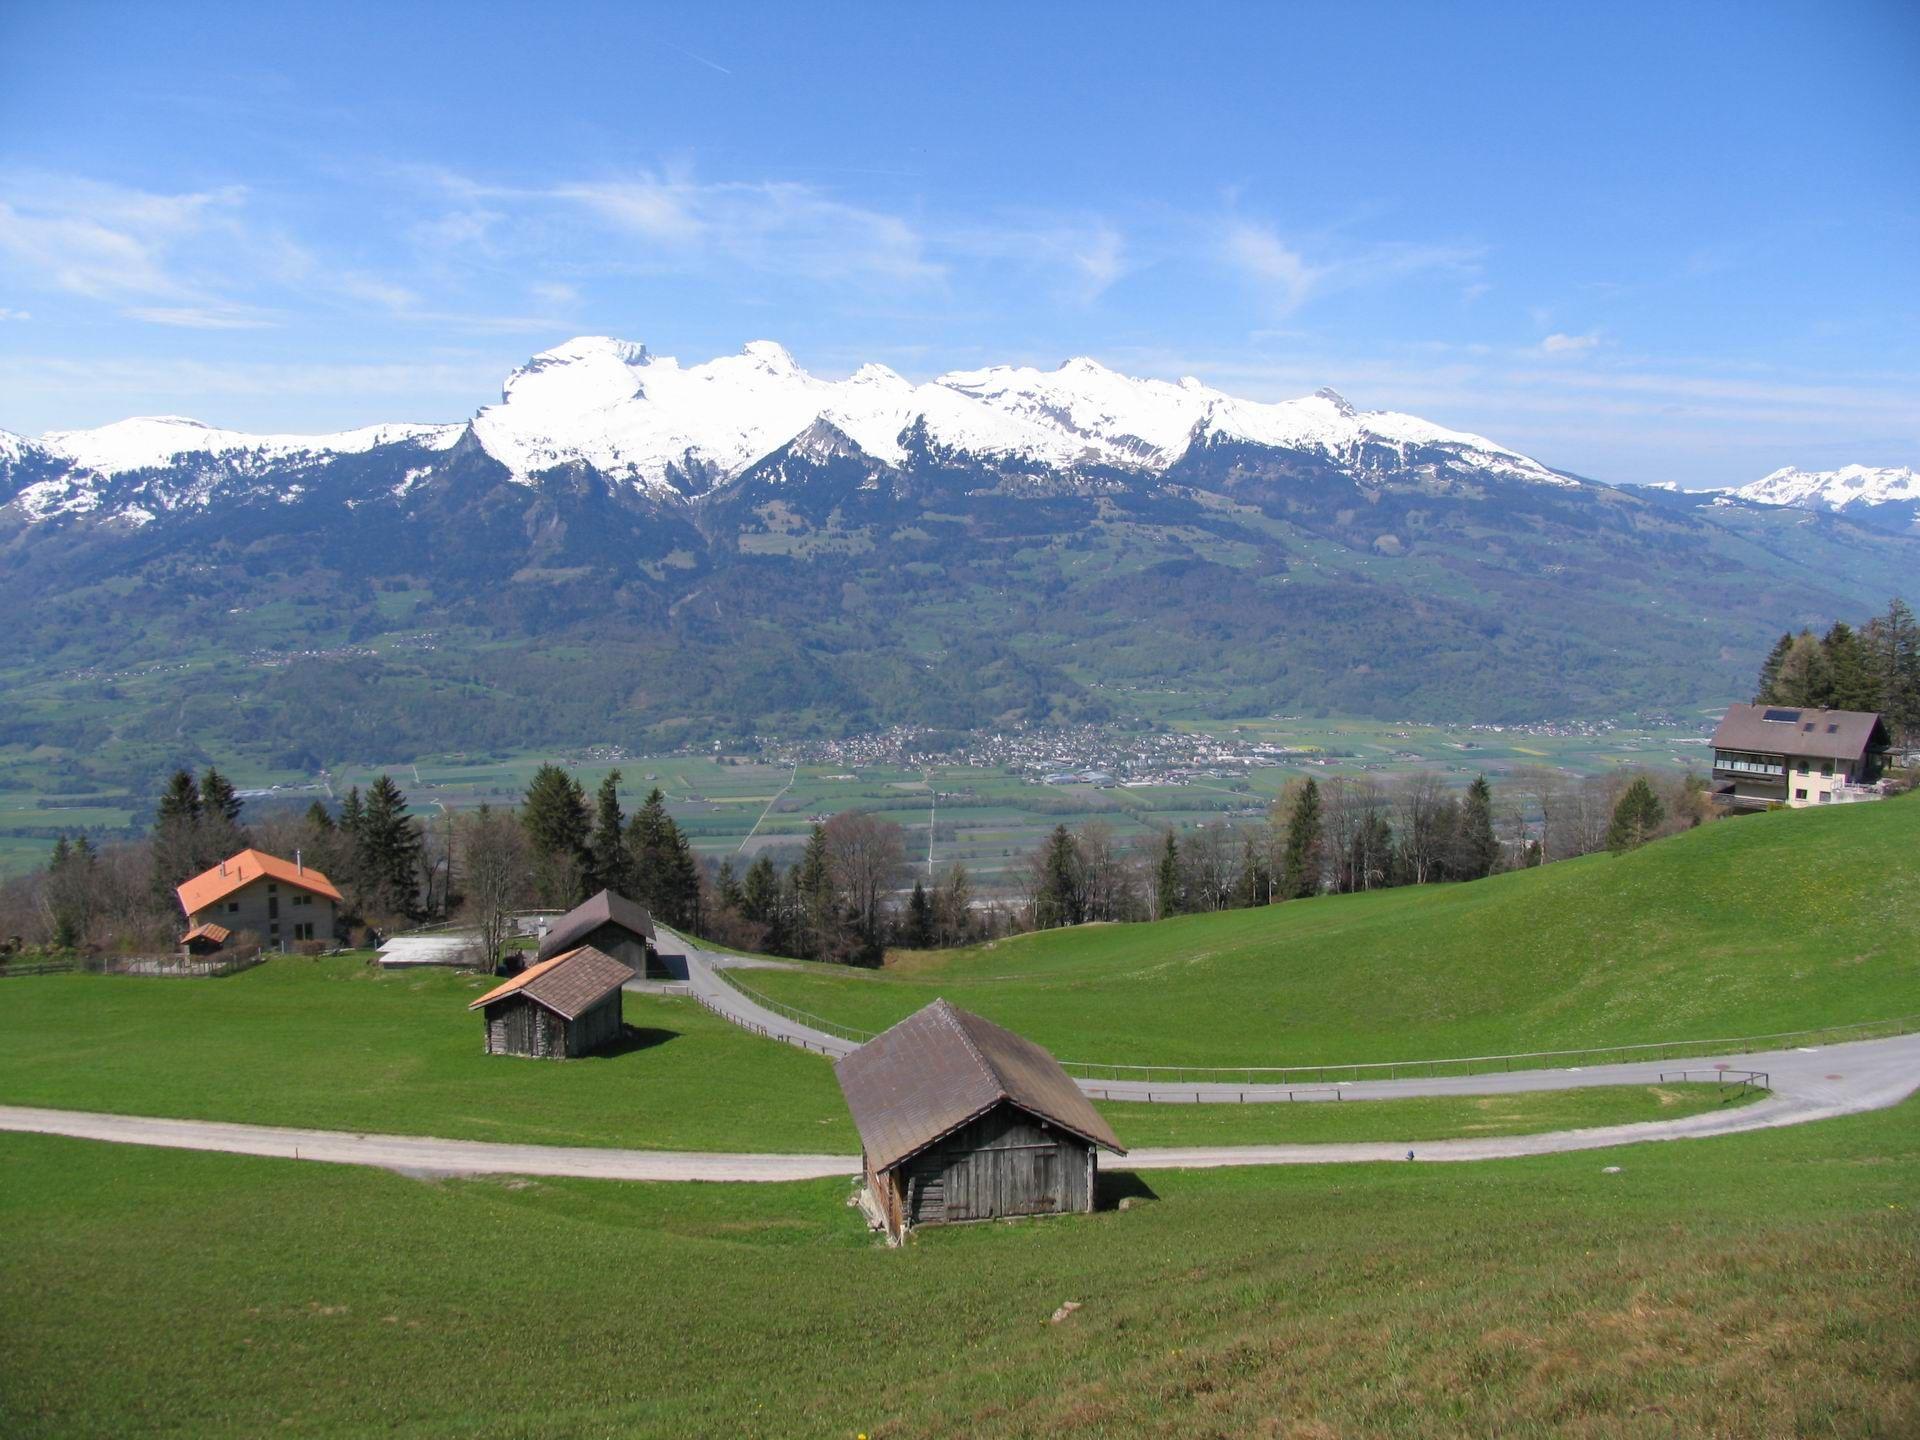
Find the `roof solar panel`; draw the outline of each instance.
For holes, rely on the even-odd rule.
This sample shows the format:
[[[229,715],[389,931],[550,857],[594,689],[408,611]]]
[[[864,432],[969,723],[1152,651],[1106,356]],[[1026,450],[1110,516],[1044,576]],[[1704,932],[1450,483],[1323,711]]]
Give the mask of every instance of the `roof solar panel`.
[[[1763,720],[1792,723],[1798,722],[1800,718],[1800,711],[1796,710],[1771,708],[1764,711],[1762,716]]]

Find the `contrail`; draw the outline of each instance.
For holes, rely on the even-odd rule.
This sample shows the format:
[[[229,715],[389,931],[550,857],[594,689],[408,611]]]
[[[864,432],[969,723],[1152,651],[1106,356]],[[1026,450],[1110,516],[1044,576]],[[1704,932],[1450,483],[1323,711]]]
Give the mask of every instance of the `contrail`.
[[[724,75],[731,76],[733,72],[727,68],[711,60],[697,54],[673,42],[661,40],[659,43],[679,53],[685,57],[695,61]]]

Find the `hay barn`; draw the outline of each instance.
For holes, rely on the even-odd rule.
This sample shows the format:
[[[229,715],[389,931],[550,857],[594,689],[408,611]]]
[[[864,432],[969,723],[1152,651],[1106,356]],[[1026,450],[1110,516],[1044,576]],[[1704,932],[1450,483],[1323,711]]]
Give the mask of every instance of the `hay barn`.
[[[622,1028],[621,987],[635,975],[629,966],[591,946],[573,949],[537,964],[473,1001],[467,1008],[483,1012],[486,1053],[562,1059],[586,1055],[617,1038]]]
[[[666,978],[669,974],[658,958],[655,927],[646,908],[611,890],[604,889],[554,921],[538,949],[537,958],[542,961],[582,946],[591,946],[631,967],[637,974],[649,978]]]
[[[871,1208],[895,1242],[914,1226],[1093,1210],[1096,1194],[1098,1149],[1126,1153],[1105,1120],[1053,1057],[1038,1045],[940,999],[836,1062],[836,1073],[862,1141],[864,1174]]]

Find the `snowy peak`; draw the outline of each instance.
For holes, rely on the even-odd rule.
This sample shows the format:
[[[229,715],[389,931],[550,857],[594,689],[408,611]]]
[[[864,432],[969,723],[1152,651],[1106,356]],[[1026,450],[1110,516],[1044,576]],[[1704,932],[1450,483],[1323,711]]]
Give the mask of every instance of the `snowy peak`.
[[[39,448],[78,469],[103,477],[212,459],[243,458],[264,463],[302,456],[321,458],[332,455],[361,453],[385,445],[411,441],[443,449],[457,441],[463,426],[384,424],[326,435],[258,435],[220,429],[177,415],[132,418],[93,429],[49,432],[38,440]]]
[[[1783,467],[1755,482],[1728,492],[1731,496],[1754,503],[1814,509],[1844,510],[1850,507],[1920,502],[1920,471],[1907,467],[1875,467],[1851,465],[1833,471],[1809,472],[1793,467]]]

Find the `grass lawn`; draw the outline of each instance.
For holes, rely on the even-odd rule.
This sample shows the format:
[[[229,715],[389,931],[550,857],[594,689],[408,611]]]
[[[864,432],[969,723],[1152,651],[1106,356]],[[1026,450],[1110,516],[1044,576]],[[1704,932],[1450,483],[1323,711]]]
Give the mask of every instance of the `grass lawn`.
[[[480,1052],[480,1021],[463,1008],[484,982],[445,971],[379,972],[354,959],[283,959],[213,982],[79,974],[0,980],[0,1103],[306,1127],[552,1144],[672,1149],[858,1154],[859,1144],[829,1064],[821,1058],[742,1032],[687,999],[626,994],[623,1013],[637,1040],[609,1054],[563,1063],[488,1057]],[[1118,1104],[1108,1107],[1128,1144],[1233,1143],[1513,1134],[1678,1116],[1728,1100],[1716,1087],[1673,1085],[1502,1097],[1242,1107]]]
[[[1478,1097],[1442,1097],[1378,1101],[1241,1104],[1096,1103],[1127,1147],[1304,1143],[1347,1141],[1417,1142],[1454,1137],[1489,1138],[1681,1118],[1692,1114],[1741,1106],[1764,1097],[1764,1091],[1691,1083],[1666,1085],[1597,1087]]]
[[[1920,1430],[1920,1102],[1890,1111],[1754,1135],[1466,1166],[1406,1164],[1109,1176],[1143,1201],[1122,1212],[925,1232],[903,1252],[875,1247],[833,1181],[788,1186],[658,1185],[515,1179],[421,1182],[382,1171],[0,1135],[0,1431],[12,1437],[402,1433],[429,1436],[1124,1436],[1893,1436]],[[1084,1307],[1057,1326],[1048,1317],[1069,1299]]]
[[[712,1015],[689,998],[625,994],[624,1017],[639,1034],[603,1054],[560,1063],[482,1054],[482,1020],[464,1007],[491,982],[447,971],[382,973],[358,960],[281,958],[229,978],[201,981],[77,974],[0,980],[0,1102],[317,1128],[437,1135],[450,1138],[643,1148],[858,1153],[855,1133],[830,1068],[818,1057],[750,1035]]]
[[[1885,802],[1724,820],[1620,857],[1603,854],[1467,884],[1337,896],[1151,924],[1090,926],[1023,936],[976,950],[913,955],[877,974],[823,966],[734,976],[762,994],[847,1025],[878,1031],[939,996],[1028,1035],[1065,1060],[1118,1063],[1268,1065],[1404,1060],[1749,1035],[1920,1013],[1920,795]]]

